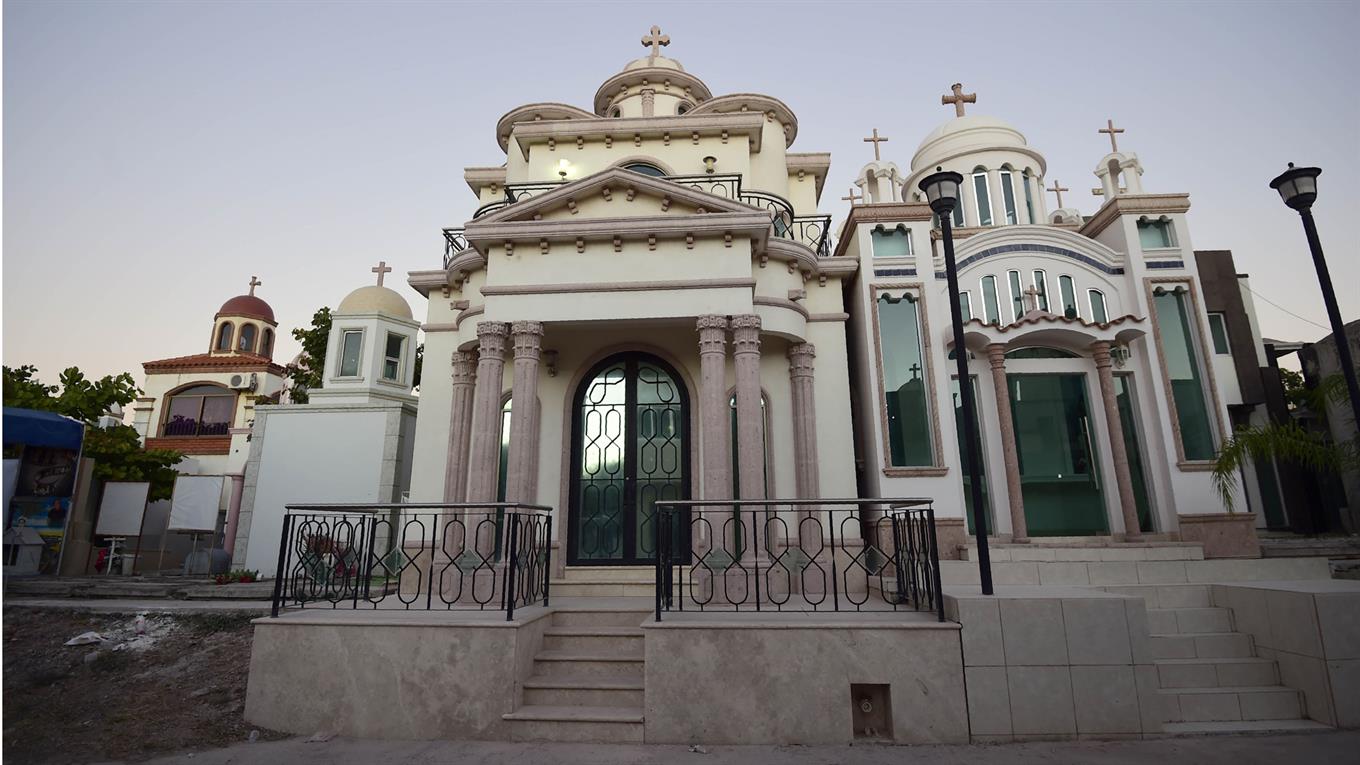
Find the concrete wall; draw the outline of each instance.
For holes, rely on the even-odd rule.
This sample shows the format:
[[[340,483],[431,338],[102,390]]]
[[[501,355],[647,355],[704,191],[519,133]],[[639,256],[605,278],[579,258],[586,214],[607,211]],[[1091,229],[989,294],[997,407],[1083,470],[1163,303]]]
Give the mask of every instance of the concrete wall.
[[[710,614],[688,621],[680,614],[669,614],[662,623],[646,623],[646,741],[650,743],[752,744],[757,743],[804,744],[846,743],[853,740],[851,683],[890,684],[894,743],[963,743],[968,737],[958,633],[956,625],[904,620],[902,614],[886,614],[880,622],[874,615],[782,615],[763,620]]]

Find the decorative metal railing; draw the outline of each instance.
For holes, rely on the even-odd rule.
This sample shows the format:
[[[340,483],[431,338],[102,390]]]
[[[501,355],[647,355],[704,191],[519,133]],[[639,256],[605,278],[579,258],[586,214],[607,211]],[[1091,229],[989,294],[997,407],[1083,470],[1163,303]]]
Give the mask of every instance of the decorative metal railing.
[[[943,622],[939,556],[932,503],[930,499],[823,499],[656,501],[655,611],[657,620],[671,610],[775,612],[905,610],[934,612]]]
[[[792,205],[785,199],[772,193],[742,189],[742,176],[738,174],[703,174],[698,175],[664,176],[664,180],[750,205],[770,213],[772,230],[777,237],[801,243],[811,248],[820,257],[830,257],[832,249],[830,243],[831,216],[795,216]],[[506,184],[504,198],[482,205],[472,214],[474,219],[561,186],[565,181],[543,183]],[[461,228],[446,228],[444,262],[446,270],[454,255],[468,248]]]
[[[396,504],[316,504],[287,506],[282,528],[271,613],[276,618],[281,608],[329,607],[333,609],[366,607],[411,610],[503,610],[510,621],[516,608],[538,603],[547,606],[551,560],[552,520],[550,507],[514,503]]]

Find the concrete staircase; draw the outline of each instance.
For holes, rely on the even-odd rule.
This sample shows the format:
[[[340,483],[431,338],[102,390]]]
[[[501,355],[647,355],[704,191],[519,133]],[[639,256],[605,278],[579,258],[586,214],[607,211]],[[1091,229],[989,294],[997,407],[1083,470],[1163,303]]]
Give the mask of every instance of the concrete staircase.
[[[655,570],[653,566],[570,566],[565,569],[564,577],[550,580],[551,596],[590,597],[641,597],[654,598]]]
[[[556,609],[545,631],[542,648],[534,658],[533,674],[523,684],[522,706],[502,718],[512,723],[512,738],[517,741],[594,742],[643,742],[644,709],[644,639],[640,625],[650,613],[644,607],[597,607]],[[554,584],[553,595],[559,594]]]
[[[1234,631],[1231,610],[1213,606],[1210,585],[1187,584],[1147,587],[1108,587],[1109,591],[1143,596],[1147,607],[1151,654],[1157,671],[1159,686],[1158,695],[1165,732],[1174,734],[1311,729],[1328,729],[1326,725],[1308,720],[1301,692],[1281,684],[1276,661],[1256,656],[1251,635]]]

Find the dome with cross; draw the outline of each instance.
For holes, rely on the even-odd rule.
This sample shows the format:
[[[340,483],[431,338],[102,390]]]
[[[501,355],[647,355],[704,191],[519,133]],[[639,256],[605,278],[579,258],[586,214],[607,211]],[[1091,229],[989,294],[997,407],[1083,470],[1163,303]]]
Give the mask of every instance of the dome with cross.
[[[380,261],[378,265],[370,270],[377,275],[377,284],[361,287],[350,292],[340,303],[334,313],[348,315],[371,314],[383,314],[404,319],[413,319],[413,314],[408,302],[398,293],[383,284],[386,275],[393,270],[385,261]]]
[[[632,60],[600,86],[594,101],[595,113],[600,116],[619,117],[658,116],[670,114],[681,114],[712,97],[710,90],[700,79],[687,72],[678,60],[661,55],[661,49],[670,45],[670,37],[662,33],[660,27],[653,25],[648,34],[641,38],[641,44],[648,49],[648,55]]]
[[[257,288],[264,284],[255,276],[251,276],[248,292],[231,298],[222,304],[213,319],[214,326],[208,351],[213,354],[230,354],[249,353],[272,358],[274,334],[278,326],[272,307],[255,293]]]

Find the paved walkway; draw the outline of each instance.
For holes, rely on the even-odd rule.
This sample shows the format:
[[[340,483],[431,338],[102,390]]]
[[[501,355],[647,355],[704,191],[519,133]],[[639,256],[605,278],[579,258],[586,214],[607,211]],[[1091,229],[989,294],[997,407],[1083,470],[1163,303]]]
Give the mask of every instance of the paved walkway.
[[[1041,743],[990,746],[945,746],[705,747],[705,752],[692,752],[685,746],[484,743],[480,742],[400,742],[342,739],[310,744],[303,738],[268,743],[240,744],[231,748],[152,760],[150,765],[370,765],[377,762],[387,765],[545,765],[760,765],[779,763],[797,765],[900,765],[907,763],[933,765],[1142,765],[1146,763],[1200,765],[1243,765],[1299,762],[1311,765],[1354,764],[1360,745],[1360,731],[1266,736],[1218,736],[1157,739],[1144,741]]]
[[[159,598],[135,599],[24,598],[7,596],[3,602],[4,608],[32,608],[104,613],[135,614],[140,612],[185,614],[231,612],[251,612],[263,615],[269,613],[271,601],[229,600],[176,600]]]

